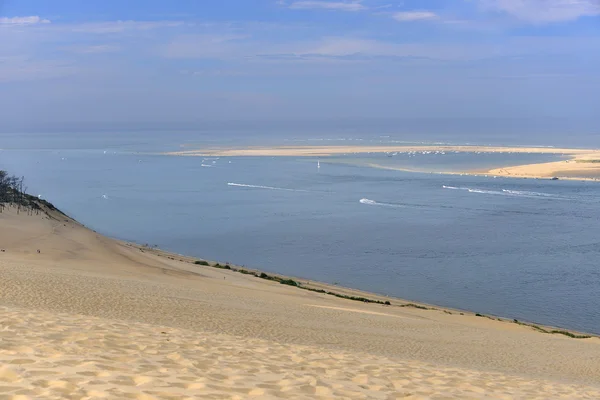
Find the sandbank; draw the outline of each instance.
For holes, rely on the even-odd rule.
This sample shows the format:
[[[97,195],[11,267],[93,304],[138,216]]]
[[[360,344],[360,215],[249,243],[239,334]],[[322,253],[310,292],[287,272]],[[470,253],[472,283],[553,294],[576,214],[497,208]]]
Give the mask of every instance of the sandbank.
[[[238,157],[247,156],[304,156],[309,157],[367,153],[412,152],[434,151],[455,152],[479,152],[557,154],[576,155],[590,153],[590,150],[547,147],[514,147],[492,146],[450,145],[375,145],[335,146],[286,146],[231,148],[212,148],[193,150],[188,150],[166,153],[167,155],[182,156],[199,156],[203,157],[212,156],[234,156]]]
[[[414,146],[405,145],[401,146],[289,146],[234,148],[215,148],[199,150],[187,150],[165,154],[176,156],[229,157],[257,156],[306,157],[327,157],[337,155],[370,153],[417,152],[433,151],[442,152],[509,153],[552,154],[564,156],[565,160],[550,162],[521,165],[509,165],[489,170],[466,170],[454,171],[449,174],[478,175],[489,175],[505,177],[526,178],[555,178],[571,180],[600,180],[600,150],[545,147],[513,147],[491,146],[441,145],[422,145]],[[367,166],[409,172],[422,172],[399,167],[392,167],[371,163]],[[441,171],[426,171],[428,172],[449,173]]]

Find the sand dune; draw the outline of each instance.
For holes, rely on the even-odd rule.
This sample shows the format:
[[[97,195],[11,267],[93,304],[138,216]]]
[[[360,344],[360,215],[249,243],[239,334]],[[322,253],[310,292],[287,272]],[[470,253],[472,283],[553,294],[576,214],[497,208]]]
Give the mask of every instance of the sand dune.
[[[137,398],[141,399],[220,398],[433,398],[588,398],[600,398],[600,339],[573,339],[560,335],[543,334],[524,326],[468,315],[397,307],[404,301],[391,298],[392,306],[366,304],[302,290],[234,272],[193,265],[187,257],[141,248],[101,236],[58,214],[29,216],[11,209],[0,214],[0,280],[0,398]],[[358,291],[334,289],[359,295]]]
[[[0,307],[2,326],[0,333],[2,366],[0,370],[0,393],[8,393],[9,398],[64,398],[175,399],[214,398],[224,399],[275,398],[423,399],[438,395],[462,399],[487,397],[513,399],[580,398],[600,398],[600,389],[596,388],[458,368],[443,367],[424,363],[351,352],[334,351],[312,346],[304,346],[240,337],[83,316]]]

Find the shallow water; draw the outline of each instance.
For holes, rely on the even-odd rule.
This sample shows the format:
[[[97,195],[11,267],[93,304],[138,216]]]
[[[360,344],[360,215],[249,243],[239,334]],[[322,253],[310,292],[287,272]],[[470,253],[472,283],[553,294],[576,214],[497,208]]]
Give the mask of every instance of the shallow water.
[[[600,333],[600,271],[596,262],[600,253],[600,233],[596,227],[600,214],[600,183],[513,179],[401,172],[361,166],[374,161],[426,168],[484,167],[502,162],[498,154],[423,155],[404,160],[405,156],[361,155],[321,159],[319,170],[314,158],[221,158],[173,157],[150,154],[175,149],[185,142],[207,143],[206,138],[153,135],[144,136],[110,135],[79,138],[71,135],[1,137],[0,167],[25,176],[30,194],[39,194],[91,228],[111,236],[159,246],[177,252],[397,296],[402,298],[592,332]],[[505,155],[517,163],[553,160],[555,156]]]

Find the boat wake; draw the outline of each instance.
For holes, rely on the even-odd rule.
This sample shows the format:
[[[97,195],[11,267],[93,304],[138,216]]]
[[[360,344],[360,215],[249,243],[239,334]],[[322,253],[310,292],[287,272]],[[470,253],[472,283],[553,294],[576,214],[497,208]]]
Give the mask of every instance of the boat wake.
[[[369,199],[363,198],[358,201],[362,204],[374,206],[390,207],[395,208],[402,208],[406,206],[399,204],[387,203],[379,202]]]
[[[226,184],[229,186],[235,187],[250,188],[255,189],[276,190],[281,191],[300,192],[309,192],[308,190],[296,189],[286,188],[274,187],[258,185],[243,184],[237,183],[230,183],[232,182]]]
[[[557,195],[546,193],[530,191],[508,190],[509,189],[495,190],[491,190],[476,188],[462,187],[458,187],[442,185],[444,186],[441,186],[445,189],[466,191],[470,193],[482,194],[491,195],[499,195],[511,197],[529,198],[536,199],[561,200],[573,200],[573,198],[565,196]]]

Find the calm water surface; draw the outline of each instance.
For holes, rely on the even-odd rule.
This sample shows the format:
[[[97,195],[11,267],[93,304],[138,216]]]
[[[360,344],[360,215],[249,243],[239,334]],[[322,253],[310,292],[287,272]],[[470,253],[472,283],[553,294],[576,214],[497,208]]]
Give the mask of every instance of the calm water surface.
[[[0,168],[26,176],[30,193],[49,199],[67,213],[97,231],[115,237],[159,246],[173,251],[333,283],[424,302],[592,332],[600,334],[600,268],[597,261],[600,255],[600,183],[509,179],[402,172],[364,167],[368,163],[441,170],[489,168],[506,164],[506,157],[514,164],[555,160],[556,156],[477,154],[415,155],[351,155],[319,160],[306,158],[209,158],[161,156],[156,152],[178,149],[181,143],[209,143],[206,139],[155,135],[134,136],[114,135],[81,136],[55,135],[0,135]]]

